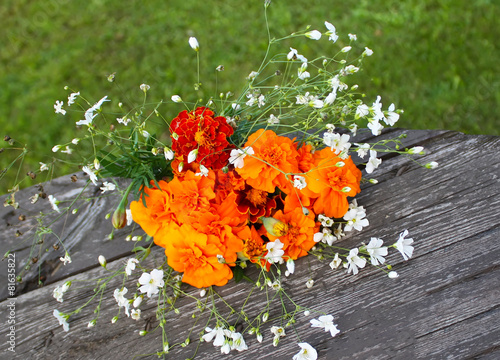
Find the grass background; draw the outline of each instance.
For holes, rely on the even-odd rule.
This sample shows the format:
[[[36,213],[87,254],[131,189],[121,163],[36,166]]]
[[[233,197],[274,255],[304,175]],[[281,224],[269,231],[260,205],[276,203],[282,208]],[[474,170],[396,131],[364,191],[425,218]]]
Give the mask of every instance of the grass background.
[[[207,98],[221,91],[238,91],[244,84],[246,75],[260,64],[267,42],[262,0],[243,1],[217,0],[148,0],[96,0],[82,1],[60,0],[3,0],[0,6],[2,48],[0,52],[0,135],[9,135],[32,150],[18,172],[22,177],[29,169],[38,169],[38,162],[50,160],[52,146],[76,137],[74,121],[54,113],[53,106],[56,100],[65,100],[69,92],[63,89],[66,85],[82,94],[93,103],[106,94],[116,105],[119,101],[133,103],[141,100],[139,85],[144,82],[151,86],[150,100],[157,101],[178,94],[192,101],[199,97]],[[500,6],[496,0],[409,0],[405,1],[383,0],[334,1],[330,0],[273,0],[268,10],[271,33],[278,38],[311,25],[311,29],[325,30],[323,23],[327,20],[335,25],[340,36],[339,45],[347,42],[347,33],[357,34],[358,51],[367,45],[375,54],[365,62],[363,72],[357,77],[360,88],[368,95],[368,103],[381,94],[385,109],[391,102],[406,111],[397,125],[403,128],[456,130],[471,134],[500,134],[498,117],[500,100],[499,50],[500,28],[497,21],[500,16]],[[192,85],[196,82],[196,58],[186,42],[190,36],[196,36],[201,46],[201,91],[195,92]],[[19,154],[3,141],[4,152],[0,154],[0,172]],[[0,182],[0,194],[5,192],[15,179],[19,166],[15,165]],[[311,55],[316,45],[311,39],[292,43],[305,55]],[[214,67],[224,64],[226,70],[219,74],[217,90],[214,85]],[[106,76],[116,71],[116,83],[108,83]],[[28,181],[26,186],[44,179],[37,178],[34,182]],[[63,166],[59,175],[69,170]],[[288,44],[280,51],[287,52]]]

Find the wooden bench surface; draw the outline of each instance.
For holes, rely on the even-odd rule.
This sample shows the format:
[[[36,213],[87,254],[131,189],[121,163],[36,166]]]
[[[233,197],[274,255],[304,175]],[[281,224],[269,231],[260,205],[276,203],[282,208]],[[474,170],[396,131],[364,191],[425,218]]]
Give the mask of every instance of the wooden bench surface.
[[[390,155],[383,157],[383,164],[370,176],[380,181],[377,185],[365,184],[357,199],[366,208],[370,226],[361,232],[352,232],[341,242],[347,249],[357,246],[373,237],[383,238],[385,244],[393,244],[405,228],[414,240],[414,257],[406,263],[397,251],[391,251],[388,260],[401,277],[391,280],[376,268],[367,266],[357,276],[347,275],[345,270],[332,271],[327,263],[308,257],[297,260],[295,273],[283,285],[295,302],[334,315],[341,333],[334,338],[323,330],[310,328],[309,317],[299,315],[295,325],[300,341],[291,327],[277,348],[272,346],[271,321],[263,329],[264,341],[259,345],[254,336],[244,335],[250,350],[223,355],[230,359],[290,359],[299,351],[298,342],[307,342],[316,348],[321,359],[500,359],[500,137],[470,136],[450,131],[409,131],[395,128],[382,136],[390,139],[406,132],[405,146],[423,145],[427,154],[417,159],[423,163],[437,161],[440,165],[435,171],[422,168],[406,157]],[[142,317],[137,322],[121,313],[118,322],[112,325],[110,319],[119,313],[113,294],[114,289],[121,286],[121,278],[111,281],[102,300],[99,319],[95,327],[87,328],[96,305],[92,305],[70,318],[70,331],[65,333],[52,314],[53,310],[71,311],[88,300],[93,293],[92,281],[86,286],[74,279],[86,280],[110,274],[97,263],[98,254],[107,257],[110,269],[122,266],[133,245],[123,240],[131,231],[130,227],[117,231],[113,240],[107,239],[112,227],[104,215],[113,211],[119,199],[115,196],[84,202],[77,214],[63,217],[54,227],[70,251],[74,262],[63,267],[58,257],[65,255],[62,249],[29,255],[35,213],[50,208],[47,200],[31,205],[27,199],[38,191],[33,187],[21,191],[16,197],[20,203],[20,209],[0,207],[0,252],[15,249],[18,274],[25,264],[21,261],[37,255],[38,261],[18,285],[15,299],[16,353],[8,351],[8,306],[12,301],[7,292],[7,259],[1,263],[0,292],[0,359],[131,359],[134,355],[151,354],[140,358],[157,359],[155,353],[161,349],[161,331],[139,336],[139,331],[158,324],[155,317],[156,302],[151,299],[141,305]],[[194,301],[183,297],[176,304],[181,316],[168,318],[167,323],[171,343],[185,340],[193,323]],[[67,175],[44,185],[45,192],[63,200],[71,198],[86,184],[83,177],[73,184]],[[250,288],[248,283],[230,283],[217,291],[238,310]],[[193,332],[190,346],[173,348],[166,358],[183,359],[193,356],[197,348],[197,335]],[[53,288],[71,279],[81,290],[67,292],[62,305],[52,297]],[[196,357],[200,359],[219,359],[221,350],[202,342]],[[260,313],[265,293],[256,293],[245,311],[251,315]],[[157,247],[147,261],[150,266],[164,262],[163,250]],[[132,293],[138,277],[132,277],[126,285]],[[88,197],[96,195],[98,188],[91,185],[86,191]],[[48,233],[42,240],[51,245],[57,241]],[[311,278],[316,282],[310,290],[304,284]],[[206,319],[199,322],[194,331],[202,330]],[[281,310],[276,303],[270,319]],[[38,287],[38,272],[46,284]],[[186,288],[194,296],[198,296],[199,290]],[[18,220],[21,213],[27,217],[24,221]]]

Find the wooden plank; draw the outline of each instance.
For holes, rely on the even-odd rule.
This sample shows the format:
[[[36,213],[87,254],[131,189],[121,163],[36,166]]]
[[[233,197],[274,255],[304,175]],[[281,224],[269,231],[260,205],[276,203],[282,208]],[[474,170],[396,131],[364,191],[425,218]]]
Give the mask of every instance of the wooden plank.
[[[500,354],[500,247],[499,238],[500,188],[498,183],[500,138],[484,136],[466,136],[462,134],[445,132],[432,137],[426,144],[427,153],[422,161],[440,161],[440,167],[433,171],[422,169],[403,156],[389,157],[372,175],[381,182],[377,185],[366,184],[357,201],[367,209],[370,226],[362,232],[349,234],[341,243],[345,247],[356,246],[374,236],[383,238],[387,244],[393,243],[401,231],[408,228],[415,241],[414,258],[405,263],[399,253],[393,253],[387,258],[401,276],[394,281],[373,268],[364,268],[357,277],[329,269],[328,264],[308,257],[297,261],[296,275],[287,279],[284,286],[297,303],[319,308],[336,316],[336,322],[342,333],[333,339],[329,334],[309,326],[310,317],[298,315],[295,326],[301,341],[307,341],[317,349],[320,359],[389,359],[393,358],[428,359],[498,358]],[[159,332],[141,338],[137,331],[146,327],[146,319],[155,318],[156,302],[148,301],[142,307],[142,319],[137,322],[122,315],[114,326],[109,320],[119,312],[112,294],[115,287],[121,286],[121,279],[114,279],[101,302],[101,318],[95,328],[87,328],[94,306],[71,318],[71,331],[66,334],[51,315],[52,309],[69,310],[86,301],[92,293],[92,289],[78,293],[69,292],[63,304],[58,303],[50,296],[55,284],[31,291],[18,297],[16,302],[18,331],[15,359],[69,358],[73,359],[102,358],[130,358],[135,354],[153,354],[144,358],[157,359],[153,353],[161,349]],[[252,335],[244,336],[251,350],[227,355],[231,359],[261,358],[272,354],[273,359],[288,359],[299,350],[292,328],[277,348],[272,346],[271,325],[278,325],[270,322],[263,328],[264,342],[260,345]],[[184,341],[192,323],[193,301],[183,297],[176,305],[181,313],[179,318],[172,316],[167,324],[174,340]],[[247,284],[231,284],[218,290],[230,304],[241,304],[249,288]],[[258,292],[246,309],[250,317],[261,313],[265,292]],[[183,359],[194,354],[196,343],[184,348],[174,348],[167,358]],[[203,342],[198,353],[199,358],[211,359],[220,358],[219,350]],[[105,269],[96,266],[75,277],[82,280],[106,274]],[[151,265],[163,261],[163,249],[156,249],[149,261]],[[194,333],[204,330],[207,314],[202,314]],[[311,276],[316,281],[313,289],[307,289],[304,284]],[[0,318],[5,318],[6,300],[0,304]],[[123,259],[111,261],[110,267],[123,266]],[[136,277],[125,283],[130,290],[135,287]],[[1,328],[0,337],[5,338],[8,330]],[[0,344],[0,352],[5,354],[6,344]],[[190,289],[189,294],[197,296],[198,290]],[[276,307],[270,319],[281,311]],[[94,249],[92,256],[97,257],[99,249]],[[198,336],[192,335],[193,344]]]
[[[76,274],[98,265],[97,256],[101,254],[112,260],[129,255],[134,243],[111,240],[107,238],[113,231],[111,220],[105,218],[106,214],[112,214],[121,199],[115,194],[97,198],[101,191],[102,181],[97,187],[91,184],[86,187],[87,182],[83,173],[79,173],[77,182],[73,183],[68,175],[43,184],[43,191],[48,195],[54,195],[61,203],[60,208],[69,206],[72,200],[84,189],[81,199],[89,199],[76,202],[72,208],[78,209],[78,213],[74,215],[70,212],[63,215],[53,212],[48,199],[39,199],[35,204],[31,204],[30,197],[41,192],[37,184],[16,194],[16,200],[20,204],[19,208],[0,207],[0,235],[3,240],[0,244],[0,254],[4,254],[9,250],[13,250],[17,258],[17,274],[21,274],[21,270],[28,265],[32,268],[23,275],[23,281],[17,289],[18,294],[37,288],[40,274],[45,285]],[[37,222],[36,217],[41,212],[48,214],[43,220],[43,225],[51,228],[54,234],[47,234],[37,237],[35,233]],[[60,245],[62,242],[73,258],[72,263],[63,266],[59,258],[64,256],[65,252],[62,245],[56,250],[51,245]],[[115,239],[122,239],[129,234],[133,234],[136,227],[131,226],[114,232]],[[7,297],[6,278],[0,278],[0,300]],[[119,188],[125,189],[129,181],[118,182]],[[45,243],[40,246],[32,247],[40,238]],[[34,257],[38,259],[36,265],[29,260]],[[25,220],[21,221],[18,216],[24,216]],[[16,232],[23,234],[16,237]],[[5,196],[0,199],[3,204]]]

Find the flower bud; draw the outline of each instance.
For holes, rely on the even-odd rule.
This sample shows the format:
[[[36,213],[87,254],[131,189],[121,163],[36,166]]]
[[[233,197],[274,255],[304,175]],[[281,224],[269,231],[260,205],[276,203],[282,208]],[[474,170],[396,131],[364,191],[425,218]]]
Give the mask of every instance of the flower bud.
[[[194,37],[190,37],[188,42],[191,48],[196,51],[199,51],[199,45],[198,40]]]
[[[196,160],[198,153],[198,149],[193,149],[195,150],[190,151],[188,155],[188,163],[191,163]]]
[[[431,162],[425,165],[426,168],[431,169],[435,169],[438,165],[438,163],[433,161],[434,162]]]
[[[164,155],[166,160],[173,160],[175,155],[175,153],[168,147],[164,147]]]
[[[399,274],[398,273],[394,271],[390,271],[388,274],[388,277],[392,279],[398,278],[399,276]]]
[[[112,218],[112,223],[114,228],[119,229],[123,228],[126,225],[127,221],[126,215],[126,211],[124,206],[121,206],[121,202],[120,205],[115,211]]]
[[[99,255],[98,257],[98,261],[99,263],[102,267],[106,268],[107,262],[104,256],[103,255]]]
[[[128,204],[128,196],[132,188],[133,182],[132,182],[127,189],[119,205],[115,211],[112,218],[112,223],[114,227],[114,228],[119,229],[123,228],[127,223],[126,207]]]
[[[416,146],[416,147],[411,148],[406,151],[410,154],[422,154],[424,148],[420,146]]]
[[[265,228],[268,233],[274,236],[279,237],[285,235],[288,231],[288,226],[284,223],[272,217],[262,217],[259,219],[261,219]]]

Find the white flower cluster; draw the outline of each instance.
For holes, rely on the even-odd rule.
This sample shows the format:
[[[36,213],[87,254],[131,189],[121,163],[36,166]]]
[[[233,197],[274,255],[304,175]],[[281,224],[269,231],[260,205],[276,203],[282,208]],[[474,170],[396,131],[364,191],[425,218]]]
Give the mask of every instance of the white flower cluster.
[[[227,329],[221,326],[217,326],[213,329],[209,327],[205,328],[206,334],[201,338],[206,342],[213,342],[214,347],[221,347],[221,354],[228,354],[232,350],[242,351],[248,349],[242,334],[233,330]]]
[[[379,122],[382,121],[387,125],[392,126],[398,121],[400,116],[395,110],[395,105],[393,104],[390,105],[387,111],[382,111],[382,103],[380,103],[381,97],[378,95],[376,100],[371,107],[365,104],[361,104],[357,106],[355,115],[356,119],[368,116],[369,114],[368,127],[372,132],[373,135],[376,136],[380,135],[382,130],[385,127]]]

